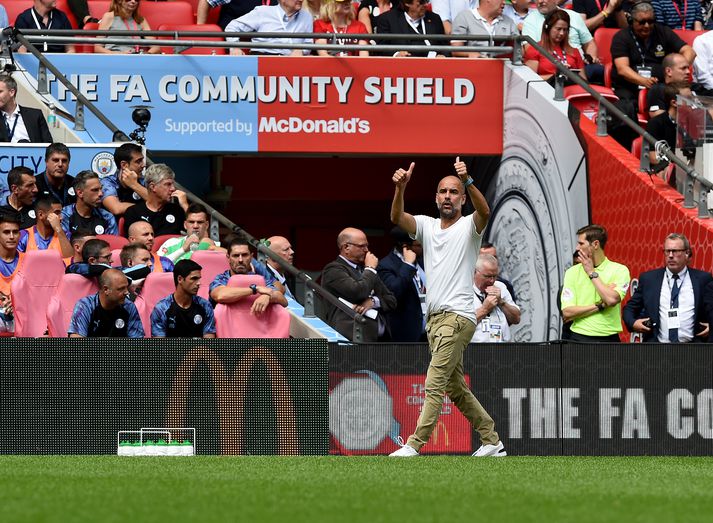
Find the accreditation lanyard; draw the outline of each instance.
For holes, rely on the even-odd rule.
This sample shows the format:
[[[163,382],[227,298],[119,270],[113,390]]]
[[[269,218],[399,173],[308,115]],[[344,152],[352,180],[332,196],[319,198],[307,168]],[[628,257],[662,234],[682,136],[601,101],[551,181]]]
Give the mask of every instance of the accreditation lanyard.
[[[18,120],[19,116],[19,112],[16,112],[14,116],[14,122],[12,128],[10,128],[9,123],[10,114],[5,119],[5,123],[8,135],[7,139],[9,143],[10,142],[11,142],[14,135]]]
[[[602,5],[600,1],[601,0],[595,0],[596,3],[599,11],[600,13],[603,9]]]
[[[52,24],[53,20],[53,11],[49,11],[49,22],[46,28],[42,26],[41,22],[38,18],[34,8],[35,7],[31,8],[31,13],[35,23],[37,29],[47,29],[47,30],[51,29]],[[44,52],[48,52],[48,45],[46,41],[44,43]]]
[[[128,22],[122,18],[122,21],[127,29],[127,30],[132,31],[130,30],[138,31],[138,24],[134,19],[134,27],[132,28]],[[139,54],[140,50],[140,46],[135,44],[134,49],[135,54]],[[130,38],[138,38],[137,36],[133,36]]]
[[[564,65],[568,66],[567,56],[565,51],[563,50],[565,49],[560,49],[561,53],[561,57],[557,52],[557,50],[553,48],[551,51],[554,56]]]
[[[641,57],[641,65],[645,67],[645,56],[636,36],[633,32],[634,31],[630,30],[631,35],[634,42]]]
[[[682,25],[681,29],[684,30],[686,29],[686,25],[687,5],[687,0],[682,0],[684,1],[684,5],[683,16],[677,4],[676,0],[673,0],[672,3],[682,23]]]

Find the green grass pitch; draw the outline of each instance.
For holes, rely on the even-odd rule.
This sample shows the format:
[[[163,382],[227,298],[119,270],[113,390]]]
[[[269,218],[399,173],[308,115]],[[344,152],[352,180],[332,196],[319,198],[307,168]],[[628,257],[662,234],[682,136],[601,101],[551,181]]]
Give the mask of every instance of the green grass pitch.
[[[478,459],[467,457],[422,457],[403,459],[380,457],[238,457],[142,458],[107,456],[1,456],[0,467],[0,522],[15,522],[189,522],[271,521],[280,522],[489,522],[709,522],[713,520],[713,458],[639,457],[515,457]]]

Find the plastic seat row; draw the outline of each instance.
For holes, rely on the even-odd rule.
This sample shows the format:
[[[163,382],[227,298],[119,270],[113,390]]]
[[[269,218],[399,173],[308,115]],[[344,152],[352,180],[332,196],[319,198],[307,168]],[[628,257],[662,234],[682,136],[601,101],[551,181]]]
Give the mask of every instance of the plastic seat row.
[[[51,337],[65,337],[75,304],[81,298],[99,291],[96,281],[76,274],[64,274],[64,265],[58,252],[53,250],[27,252],[22,266],[13,280],[11,290],[15,313],[15,335],[19,337],[40,337],[47,329]],[[218,305],[215,310],[219,337],[260,337],[283,338],[289,337],[290,316],[286,309],[278,306],[269,308],[269,312],[258,320],[250,314],[250,307],[255,298],[251,297],[229,306]],[[152,273],[146,279],[141,296],[136,302],[146,334],[150,336],[150,315],[157,302],[174,291],[173,273]],[[224,254],[208,251],[196,251],[192,258],[202,266],[202,282],[199,295],[207,299],[210,282],[220,273],[228,269],[227,259]],[[255,284],[265,285],[261,276],[235,276],[229,282],[230,286]]]

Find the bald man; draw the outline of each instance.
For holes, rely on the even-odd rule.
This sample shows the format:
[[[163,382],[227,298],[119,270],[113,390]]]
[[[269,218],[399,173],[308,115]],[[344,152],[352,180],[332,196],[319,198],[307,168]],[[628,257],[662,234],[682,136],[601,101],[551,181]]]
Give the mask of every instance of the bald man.
[[[114,269],[107,269],[99,276],[99,285],[100,289],[97,294],[85,297],[79,300],[75,306],[68,332],[71,337],[115,337],[144,338],[144,332],[139,314],[134,304],[126,299],[128,291],[128,279],[121,271]]]
[[[339,255],[336,260],[325,266],[322,273],[322,286],[337,297],[349,303],[356,312],[366,316],[366,323],[363,327],[363,342],[389,341],[391,337],[385,314],[395,309],[398,301],[377,275],[378,258],[370,252],[366,235],[362,230],[348,227],[339,233],[337,240]],[[337,307],[330,304],[325,304],[327,323],[352,341],[354,321],[349,315]]]
[[[295,253],[288,239],[281,236],[271,236],[268,240],[270,249],[281,258],[290,264],[293,264],[294,256]],[[266,262],[267,268],[276,280],[276,286],[281,289],[286,298],[296,299],[288,286],[286,281],[287,277],[284,270],[280,264],[271,258],[268,258]]]
[[[152,264],[152,272],[172,272],[175,264],[169,259],[154,252],[153,247],[155,238],[153,228],[149,222],[141,221],[137,221],[130,225],[127,234],[128,239],[130,244],[140,244],[145,245],[147,249],[151,252]]]

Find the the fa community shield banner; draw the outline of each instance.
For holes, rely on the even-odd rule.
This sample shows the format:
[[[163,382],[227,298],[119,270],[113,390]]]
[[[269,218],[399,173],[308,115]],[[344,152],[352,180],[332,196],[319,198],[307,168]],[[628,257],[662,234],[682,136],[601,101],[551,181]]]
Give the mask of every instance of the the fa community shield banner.
[[[118,127],[128,133],[135,127],[131,119],[132,106],[150,106],[152,117],[146,137],[148,147],[153,151],[350,153],[387,154],[501,154],[503,145],[503,62],[499,60],[476,60],[303,57],[262,57],[154,55],[50,55],[50,61]],[[50,74],[50,92],[69,113],[74,112],[73,94]],[[86,111],[86,130],[95,141],[111,141],[111,134],[90,111]],[[16,55],[17,62],[32,75],[37,74],[37,61],[32,55]]]

